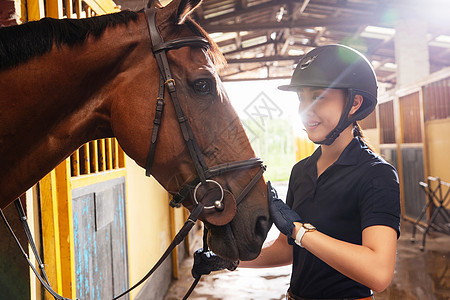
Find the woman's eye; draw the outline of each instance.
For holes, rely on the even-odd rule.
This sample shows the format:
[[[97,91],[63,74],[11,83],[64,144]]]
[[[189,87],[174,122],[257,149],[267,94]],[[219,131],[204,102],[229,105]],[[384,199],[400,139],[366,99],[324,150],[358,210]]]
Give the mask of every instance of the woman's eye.
[[[320,100],[324,98],[322,95],[318,95],[320,96],[314,96],[313,99],[315,101]]]
[[[203,79],[195,81],[194,86],[193,86],[196,93],[203,95],[205,95],[210,94],[212,90],[210,81],[208,80]]]

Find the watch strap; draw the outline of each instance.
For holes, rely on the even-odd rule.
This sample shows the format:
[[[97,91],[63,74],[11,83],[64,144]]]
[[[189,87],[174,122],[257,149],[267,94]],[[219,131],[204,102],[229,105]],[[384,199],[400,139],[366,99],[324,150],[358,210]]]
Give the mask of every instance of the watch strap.
[[[303,237],[307,230],[302,226],[299,230],[297,234],[296,233],[295,243],[301,247],[304,247],[301,245],[301,241]]]

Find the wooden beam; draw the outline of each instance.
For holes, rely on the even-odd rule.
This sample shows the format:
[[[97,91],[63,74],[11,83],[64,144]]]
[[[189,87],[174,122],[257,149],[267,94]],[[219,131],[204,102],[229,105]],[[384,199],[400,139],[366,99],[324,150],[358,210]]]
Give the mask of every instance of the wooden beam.
[[[55,171],[58,206],[58,219],[54,221],[58,222],[60,247],[61,267],[61,273],[62,291],[63,295],[72,299],[76,299],[76,293],[75,284],[76,280],[75,275],[75,261],[74,242],[72,206],[72,196],[70,166],[70,159],[67,159],[56,167]]]
[[[40,191],[41,214],[42,230],[43,249],[46,266],[46,273],[52,286],[57,293],[62,293],[62,281],[60,247],[60,237],[58,219],[58,205],[56,183],[56,175],[55,170],[53,170],[43,178],[39,183]],[[45,299],[52,299],[52,296],[48,293],[45,294]]]
[[[259,63],[277,61],[282,61],[291,60],[296,62],[300,60],[303,56],[271,56],[269,57],[261,57],[249,58],[231,59],[227,59],[227,63],[230,64],[251,63]]]
[[[218,22],[232,18],[230,19],[232,19],[246,15],[250,13],[254,14],[262,10],[265,10],[270,8],[279,7],[290,2],[292,2],[292,0],[274,0],[266,2],[265,2],[261,4],[251,6],[251,7],[246,6],[242,6],[242,8],[237,8],[232,12],[220,15],[216,17],[205,19],[205,22],[201,24],[203,26],[202,27],[211,22]]]
[[[210,23],[214,22],[214,23],[226,20],[245,15],[251,13],[256,13],[267,9],[280,7],[284,5],[289,5],[298,4],[303,6],[305,3],[311,8],[328,9],[333,11],[338,10],[344,11],[350,13],[354,13],[368,15],[376,9],[372,10],[368,9],[368,5],[341,3],[333,4],[328,1],[317,1],[317,0],[310,2],[309,0],[305,0],[299,3],[298,1],[290,0],[272,0],[258,5],[254,5],[250,7],[239,9],[235,9],[235,11],[221,15],[216,17],[205,19],[206,22]],[[206,23],[202,23],[202,27],[206,26]],[[378,5],[374,5],[373,8],[378,8]]]
[[[306,8],[310,1],[311,0],[305,0],[302,5],[299,11],[300,16],[302,14],[303,14]]]
[[[111,0],[82,0],[98,15],[99,15],[116,12],[120,11],[120,10],[116,4]]]
[[[243,31],[272,30],[272,31],[285,29],[300,28],[306,28],[330,26],[336,27],[355,26],[361,26],[365,24],[379,25],[380,21],[376,18],[366,18],[356,17],[354,18],[345,20],[341,18],[311,19],[304,18],[292,22],[288,21],[274,22],[254,23],[234,24],[227,25],[223,24],[218,25],[202,24],[203,28],[209,33],[220,32],[234,32]]]
[[[290,76],[271,76],[267,77],[257,77],[251,78],[253,77],[243,78],[238,78],[232,79],[234,78],[228,78],[224,77],[224,78],[221,77],[222,82],[233,82],[238,81],[236,82],[247,81],[251,81],[268,80],[272,80],[285,79],[289,79],[292,77]]]
[[[275,42],[273,41],[268,41],[263,43],[257,44],[247,47],[243,48],[239,48],[235,50],[230,51],[222,54],[226,55],[230,55],[254,49],[261,47],[268,46],[266,45],[272,44]]]

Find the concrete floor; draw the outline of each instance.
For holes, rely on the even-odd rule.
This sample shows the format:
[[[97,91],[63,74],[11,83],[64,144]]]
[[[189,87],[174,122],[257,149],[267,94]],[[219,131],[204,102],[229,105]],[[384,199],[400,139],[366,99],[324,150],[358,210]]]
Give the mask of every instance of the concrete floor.
[[[412,224],[404,221],[402,225],[402,233],[398,243],[398,251],[395,274],[391,284],[385,292],[375,294],[376,300],[450,300],[450,236],[438,233],[432,233],[427,236],[425,251],[420,251],[420,242],[410,243]],[[234,272],[222,271],[203,277],[189,299],[196,300],[260,300],[278,300],[285,299],[285,293],[289,284],[291,266],[266,269],[238,269]],[[180,300],[188,289],[193,280],[190,274],[192,263],[192,256],[182,262],[180,273],[180,278],[173,282],[164,300]],[[271,230],[270,237],[278,236],[276,230]],[[415,238],[421,240],[422,235],[419,231]]]

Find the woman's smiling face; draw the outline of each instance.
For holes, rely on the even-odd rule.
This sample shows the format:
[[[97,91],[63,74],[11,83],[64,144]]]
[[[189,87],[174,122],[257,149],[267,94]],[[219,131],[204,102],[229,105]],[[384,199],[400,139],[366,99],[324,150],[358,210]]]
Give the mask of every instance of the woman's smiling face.
[[[346,101],[346,93],[340,89],[315,88],[311,87],[305,87],[297,92],[299,99],[299,112],[309,138],[312,142],[319,142],[325,139],[328,134],[336,127],[343,112]]]

